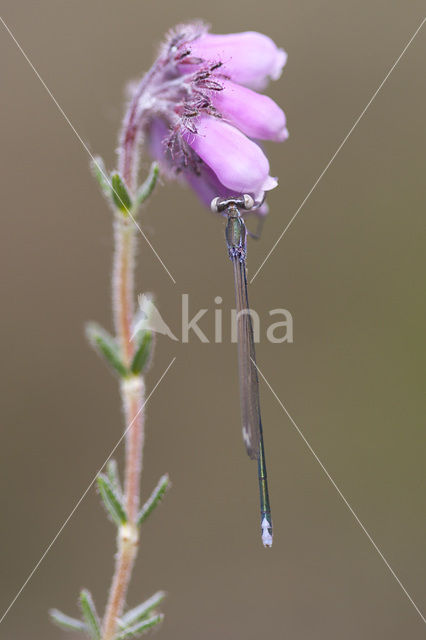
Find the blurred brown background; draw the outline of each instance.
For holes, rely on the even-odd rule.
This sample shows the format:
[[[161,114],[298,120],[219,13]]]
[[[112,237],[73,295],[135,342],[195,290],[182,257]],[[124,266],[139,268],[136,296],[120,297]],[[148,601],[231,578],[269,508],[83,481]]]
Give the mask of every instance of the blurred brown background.
[[[273,345],[263,340],[257,349],[259,366],[420,608],[424,608],[424,403],[421,380],[424,361],[424,224],[425,75],[426,32],[423,28],[251,287],[250,296],[266,327],[269,308],[286,307],[294,316],[294,345]],[[263,550],[259,539],[256,470],[246,456],[240,435],[235,344],[203,345],[195,338],[186,346],[160,336],[148,384],[152,388],[174,355],[177,361],[149,402],[143,490],[145,497],[163,472],[170,472],[174,488],[143,531],[142,546],[129,597],[131,606],[161,587],[169,592],[160,639],[269,638],[338,640],[424,638],[424,624],[265,385],[261,389],[276,540],[271,551]],[[0,574],[2,611],[6,608],[120,436],[122,426],[116,383],[85,343],[83,325],[93,318],[110,327],[111,216],[87,170],[90,159],[6,31],[1,28],[2,81],[1,171],[2,183],[2,380]],[[290,54],[282,79],[269,90],[287,112],[290,138],[284,145],[268,145],[273,175],[280,176],[280,187],[269,196],[271,211],[260,242],[250,244],[249,269],[253,274],[422,20],[423,2],[244,1],[214,3],[92,0],[16,2],[5,0],[1,14],[84,140],[112,168],[125,84],[148,68],[162,34],[177,21],[202,17],[219,33],[255,29],[268,34]],[[212,308],[215,295],[222,295],[224,311],[234,304],[231,267],[226,258],[222,223],[203,210],[192,193],[172,184],[160,188],[143,215],[142,226],[178,282],[175,287],[145,243],[141,240],[137,290],[155,292],[161,312],[176,333],[180,331],[180,294],[189,292],[191,309]],[[112,570],[114,534],[92,489],[0,626],[1,638],[49,640],[67,635],[50,625],[46,611],[53,605],[75,616],[78,589],[88,587],[102,611]],[[202,243],[190,236],[195,221],[202,225]],[[212,336],[212,316],[201,325]]]

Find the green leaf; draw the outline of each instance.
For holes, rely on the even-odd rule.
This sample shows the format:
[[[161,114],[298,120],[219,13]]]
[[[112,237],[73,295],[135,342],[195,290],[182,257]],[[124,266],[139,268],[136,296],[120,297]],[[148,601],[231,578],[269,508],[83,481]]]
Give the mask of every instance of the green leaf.
[[[137,523],[140,526],[148,517],[158,505],[164,496],[167,490],[170,486],[170,480],[168,474],[164,474],[160,479],[157,485],[149,498],[143,506],[138,514]]]
[[[144,602],[128,611],[121,618],[120,622],[124,628],[131,626],[135,623],[145,618],[162,602],[166,595],[164,591],[159,591]]]
[[[109,198],[111,198],[111,185],[109,180],[107,171],[104,164],[103,159],[99,156],[97,156],[92,159],[90,164],[92,173],[99,185],[103,193]]]
[[[132,206],[132,201],[125,184],[122,178],[119,173],[113,172],[111,175],[112,192],[112,196],[114,203],[119,210],[124,214],[128,214]]]
[[[138,341],[139,343],[136,349],[130,368],[132,373],[136,375],[140,374],[147,366],[149,362],[152,350],[153,336],[151,331],[142,331],[140,337],[138,335]]]
[[[122,498],[122,490],[119,475],[117,464],[115,460],[112,459],[108,461],[106,469],[109,481],[116,492]]]
[[[135,206],[136,208],[143,204],[147,198],[151,195],[155,187],[158,180],[159,174],[159,166],[158,162],[152,162],[148,176],[141,186],[138,188],[135,199]]]
[[[98,488],[106,509],[111,516],[114,522],[119,526],[127,523],[128,518],[122,501],[122,497],[104,474],[100,474],[97,479]]]
[[[103,357],[112,368],[122,377],[125,377],[130,373],[123,363],[120,357],[118,345],[116,341],[109,333],[96,323],[91,322],[86,325],[86,334],[89,341],[99,355]]]
[[[164,618],[164,614],[157,614],[153,616],[144,620],[140,621],[133,625],[126,628],[120,632],[115,636],[115,640],[125,640],[129,638],[134,638],[141,635],[147,631],[160,623]]]
[[[101,640],[101,625],[100,620],[98,615],[91,595],[88,590],[85,589],[80,592],[80,605],[82,610],[83,616],[87,624],[89,634],[93,640]]]
[[[88,626],[82,621],[78,619],[73,618],[67,615],[56,609],[52,609],[49,611],[49,615],[53,623],[66,630],[81,632],[88,632]]]

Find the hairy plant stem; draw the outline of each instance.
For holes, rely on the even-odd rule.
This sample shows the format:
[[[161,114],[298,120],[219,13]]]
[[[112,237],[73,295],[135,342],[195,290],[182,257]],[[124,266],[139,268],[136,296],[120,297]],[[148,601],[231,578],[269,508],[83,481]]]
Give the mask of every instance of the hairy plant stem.
[[[122,214],[117,214],[114,224],[114,252],[112,282],[112,299],[115,329],[120,346],[121,356],[126,367],[130,365],[134,351],[134,346],[131,339],[134,308],[134,298],[135,294],[134,287],[135,247],[135,226],[133,222]]]
[[[144,416],[145,388],[143,375],[134,375],[127,378],[122,379],[120,389],[126,428],[125,443],[124,498],[128,520],[127,524],[120,527],[117,540],[117,550],[115,568],[103,623],[102,640],[113,640],[117,632],[117,622],[122,613],[131,576],[138,549],[139,538],[137,520],[140,502],[140,484],[142,468],[142,457],[144,441]],[[118,213],[114,225],[114,253],[112,283],[112,299],[115,328],[123,363],[129,369],[134,355],[134,345],[131,339],[135,300],[134,279],[136,240],[136,225],[131,216]],[[130,194],[134,196],[137,184],[139,146],[141,141],[142,131],[143,98],[152,79],[164,62],[160,60],[144,77],[137,88],[128,106],[123,122],[118,151],[118,168]]]
[[[115,568],[103,623],[102,640],[113,640],[117,631],[117,622],[123,611],[128,587],[137,553],[139,540],[137,522],[140,499],[140,482],[142,467],[142,456],[144,437],[144,420],[143,409],[145,392],[144,379],[140,375],[122,379],[120,389],[126,430],[125,445],[124,497],[128,519],[128,523],[119,528],[117,540],[117,550]],[[120,347],[121,355],[124,364],[129,368],[134,354],[134,346],[131,338],[134,306],[135,226],[132,221],[120,214],[115,220],[114,229],[114,240],[115,246],[112,282],[112,296],[115,328]]]

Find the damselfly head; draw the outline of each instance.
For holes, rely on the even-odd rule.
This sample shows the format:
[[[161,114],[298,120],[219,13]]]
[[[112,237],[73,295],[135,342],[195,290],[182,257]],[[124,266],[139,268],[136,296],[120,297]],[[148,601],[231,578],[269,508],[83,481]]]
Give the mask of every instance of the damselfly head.
[[[223,198],[217,197],[212,200],[210,207],[212,211],[216,213],[225,211],[231,207],[235,207],[239,209],[250,210],[257,206],[252,196],[248,194],[243,194],[245,195],[227,198]]]

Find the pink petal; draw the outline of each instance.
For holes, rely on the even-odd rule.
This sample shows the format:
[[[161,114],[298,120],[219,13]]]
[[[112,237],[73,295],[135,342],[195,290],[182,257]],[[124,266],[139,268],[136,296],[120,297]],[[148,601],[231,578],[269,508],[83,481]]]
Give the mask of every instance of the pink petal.
[[[226,120],[233,124],[249,137],[280,142],[288,138],[288,132],[286,128],[286,117],[281,108],[270,97],[255,92],[231,81],[221,80],[220,84],[224,87],[222,91],[214,91],[211,96],[212,102]]]
[[[222,185],[212,170],[205,164],[201,166],[199,175],[191,171],[185,171],[185,177],[191,187],[203,203],[210,208],[211,201],[216,197],[229,197],[234,195],[231,190]]]
[[[277,180],[269,175],[269,161],[258,145],[249,139],[235,127],[217,118],[209,116],[200,116],[196,122],[198,133],[194,134],[187,131],[182,135],[189,145],[213,171],[224,186],[232,190],[237,194],[248,193],[253,193],[256,199],[261,199],[264,191],[272,189],[277,185]]]
[[[205,34],[189,44],[193,56],[202,58],[207,61],[224,63],[220,70],[234,81],[254,89],[263,89],[270,79],[277,80],[280,76],[287,59],[287,54],[276,46],[272,39],[265,35],[257,32],[244,32],[233,34],[222,35],[212,34]]]

